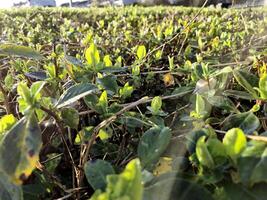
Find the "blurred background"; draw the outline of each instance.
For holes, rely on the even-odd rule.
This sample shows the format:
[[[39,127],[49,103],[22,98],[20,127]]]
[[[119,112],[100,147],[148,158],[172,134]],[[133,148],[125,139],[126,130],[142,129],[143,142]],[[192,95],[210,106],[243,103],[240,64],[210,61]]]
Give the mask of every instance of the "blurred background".
[[[57,6],[64,7],[79,7],[100,6],[105,6],[109,5],[120,6],[133,5],[137,4],[146,5],[171,5],[194,6],[200,6],[204,4],[206,0],[10,0],[8,1],[3,1],[0,3],[0,7],[4,8],[13,7],[17,7],[40,6],[44,6],[53,7]],[[207,2],[207,6],[211,5],[234,6],[245,6],[243,7],[252,6],[261,6],[267,4],[267,0],[210,0]]]

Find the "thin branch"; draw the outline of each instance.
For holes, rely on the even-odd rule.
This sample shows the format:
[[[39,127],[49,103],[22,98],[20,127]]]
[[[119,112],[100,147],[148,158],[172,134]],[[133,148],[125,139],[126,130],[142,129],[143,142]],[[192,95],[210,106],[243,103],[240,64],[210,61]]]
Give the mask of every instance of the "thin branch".
[[[99,125],[95,127],[90,140],[89,141],[82,149],[81,147],[80,163],[79,167],[81,170],[79,174],[78,187],[81,187],[82,181],[84,176],[84,172],[82,170],[86,162],[89,155],[89,153],[94,143],[98,136],[99,131],[103,128],[109,125],[113,122],[120,116],[126,112],[139,105],[151,102],[154,99],[151,97],[144,97],[139,100],[138,101],[123,105],[125,107],[119,111],[112,116],[105,120],[100,123]],[[180,97],[185,95],[192,91],[193,90],[189,91],[186,91],[186,92],[162,97],[162,100],[170,99]]]
[[[71,161],[77,176],[78,169],[75,164],[73,157],[67,143],[65,138],[64,135],[64,126],[62,120],[52,111],[42,106],[39,108],[55,119],[57,126],[61,135],[61,138],[68,153],[71,160]]]

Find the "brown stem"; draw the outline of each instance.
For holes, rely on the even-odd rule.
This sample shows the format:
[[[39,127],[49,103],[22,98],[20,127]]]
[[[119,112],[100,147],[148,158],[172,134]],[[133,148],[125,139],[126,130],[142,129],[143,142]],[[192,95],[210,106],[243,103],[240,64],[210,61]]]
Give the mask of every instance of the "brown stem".
[[[42,106],[39,108],[55,119],[57,127],[58,127],[60,135],[61,135],[61,138],[64,144],[66,151],[67,149],[67,153],[68,153],[71,160],[71,162],[73,166],[74,170],[76,174],[76,178],[78,178],[78,169],[75,164],[73,157],[69,148],[66,140],[64,136],[65,135],[64,132],[65,132],[64,125],[62,121],[57,114],[52,111],[51,110],[46,108]]]

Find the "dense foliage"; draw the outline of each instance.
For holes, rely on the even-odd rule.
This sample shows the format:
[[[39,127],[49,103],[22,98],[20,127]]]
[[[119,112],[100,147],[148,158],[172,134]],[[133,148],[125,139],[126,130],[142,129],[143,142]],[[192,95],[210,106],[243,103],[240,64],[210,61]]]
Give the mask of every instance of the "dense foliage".
[[[267,188],[267,127],[266,122],[267,74],[266,70],[267,56],[267,20],[266,9],[257,9],[231,10],[158,7],[149,8],[129,7],[130,8],[51,9],[4,10],[0,12],[0,30],[1,34],[0,57],[0,199],[8,200],[31,199],[54,199],[62,197],[66,199],[120,200],[219,199],[265,199]]]

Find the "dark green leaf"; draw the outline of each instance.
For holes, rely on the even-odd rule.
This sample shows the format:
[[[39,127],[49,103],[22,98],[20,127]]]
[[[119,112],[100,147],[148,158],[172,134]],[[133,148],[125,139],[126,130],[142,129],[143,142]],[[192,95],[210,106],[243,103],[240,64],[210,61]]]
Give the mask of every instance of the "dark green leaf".
[[[158,127],[154,127],[145,132],[140,141],[138,147],[138,155],[141,161],[143,167],[149,167],[149,165],[158,160],[158,159],[165,150],[167,147],[170,141],[171,137],[171,133],[169,128],[165,127],[164,128]]]
[[[65,57],[64,57],[67,62],[75,66],[83,67],[83,63],[78,59],[72,56],[65,55]]]
[[[89,183],[92,187],[95,190],[100,189],[103,191],[105,190],[107,183],[106,177],[111,174],[115,174],[115,172],[112,166],[109,162],[102,160],[98,160],[91,162],[92,161],[88,161],[85,165],[85,169],[84,167],[85,173],[85,174]]]
[[[252,95],[247,92],[243,91],[233,90],[226,90],[222,93],[226,96],[228,96],[233,97],[238,99],[242,99],[251,100],[255,99]]]
[[[79,114],[77,110],[73,108],[63,108],[61,111],[61,116],[62,118],[64,123],[71,128],[77,129],[76,128],[78,127],[79,121]]]
[[[223,130],[227,130],[226,131],[232,128],[237,127],[241,128],[244,132],[246,134],[252,134],[260,125],[259,119],[251,112],[246,112],[244,113],[236,114],[231,116],[226,119],[223,125]]]
[[[103,86],[105,90],[108,90],[114,93],[116,93],[118,89],[117,79],[116,76],[111,75],[107,75],[107,76],[102,77],[104,78],[99,78],[98,81],[101,85],[102,86]]]
[[[76,85],[75,85],[67,89],[61,96],[58,101],[56,105],[57,108],[60,108],[68,105],[73,103],[86,96],[98,90],[96,86],[89,83],[81,83]]]
[[[258,98],[257,92],[253,89],[253,79],[252,79],[247,76],[246,76],[244,72],[237,70],[235,70],[234,69],[233,74],[238,83],[251,94],[254,98]]]

